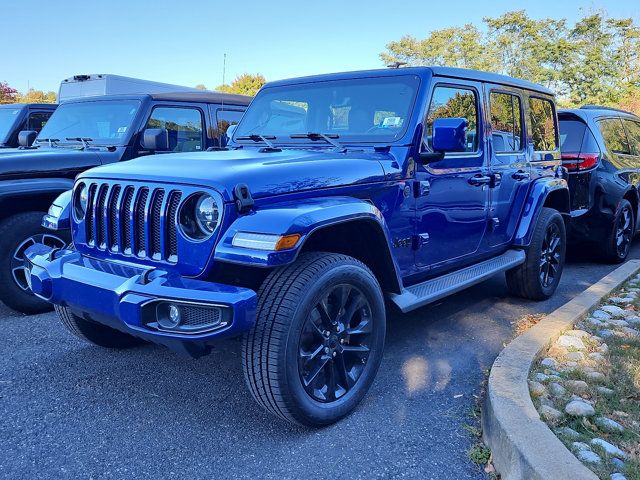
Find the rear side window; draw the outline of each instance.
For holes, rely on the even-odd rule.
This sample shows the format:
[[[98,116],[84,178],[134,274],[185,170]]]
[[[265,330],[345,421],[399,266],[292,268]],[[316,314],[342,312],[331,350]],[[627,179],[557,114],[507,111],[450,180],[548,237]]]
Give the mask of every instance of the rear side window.
[[[433,121],[439,118],[466,118],[468,123],[466,152],[474,152],[477,150],[478,138],[478,126],[477,97],[474,90],[464,88],[439,86],[434,89],[427,117],[426,128],[426,137],[424,141],[431,150],[432,148]]]
[[[621,118],[611,118],[597,121],[606,146],[607,150],[614,154],[630,154],[630,149],[625,130]]]
[[[169,150],[177,152],[201,151],[203,143],[202,135],[203,127],[202,114],[197,108],[156,107],[153,111],[149,120],[146,128],[163,128],[167,129],[169,138]]]
[[[229,127],[233,125],[237,125],[242,117],[244,112],[235,110],[230,110],[218,109],[216,112],[216,127],[213,135],[214,141],[218,143],[218,146],[225,147],[228,141],[226,133]]]
[[[522,138],[521,102],[518,96],[500,92],[492,92],[490,95],[490,103],[492,134],[492,141],[494,149],[497,153],[521,151]]]
[[[35,131],[39,133],[47,122],[52,113],[53,112],[31,112],[28,118],[27,126],[27,130],[31,130]]]
[[[556,132],[555,117],[553,105],[551,101],[535,97],[529,98],[529,132],[533,140],[534,151],[555,151],[558,147]]]
[[[626,128],[628,140],[631,152],[633,155],[640,156],[640,122],[631,120],[623,120],[624,124]]]
[[[587,128],[586,124],[579,120],[560,119],[559,123],[560,137],[560,149],[562,153],[580,153],[582,144]]]

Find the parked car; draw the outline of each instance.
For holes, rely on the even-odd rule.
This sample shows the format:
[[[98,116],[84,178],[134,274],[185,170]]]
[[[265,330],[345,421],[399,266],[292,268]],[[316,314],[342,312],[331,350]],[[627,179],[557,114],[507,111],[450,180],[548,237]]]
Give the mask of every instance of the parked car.
[[[565,217],[569,215],[569,193],[560,157],[553,93],[542,86],[503,76],[461,69],[425,67],[334,74],[271,82],[261,89],[234,132],[231,150],[198,154],[177,154],[95,168],[79,175],[72,194],[59,201],[59,219],[72,223],[73,247],[60,250],[39,244],[27,250],[27,276],[36,295],[53,303],[63,323],[77,336],[102,347],[125,348],[146,340],[198,357],[207,354],[220,338],[243,334],[242,363],[247,384],[256,401],[272,413],[291,422],[313,426],[333,423],[353,410],[370,388],[382,358],[386,331],[385,295],[405,313],[505,271],[510,292],[536,301],[552,296],[561,277],[565,253]],[[501,149],[495,149],[490,129],[500,132]]]
[[[48,231],[41,226],[42,217],[59,193],[72,189],[74,178],[77,174],[89,168],[156,153],[204,151],[208,148],[221,148],[226,142],[226,130],[229,124],[238,123],[251,97],[208,92],[189,92],[102,96],[79,98],[62,103],[39,134],[32,149],[13,150],[0,155],[0,300],[13,309],[26,313],[36,313],[52,307],[30,293],[23,267],[23,253],[31,244],[42,242],[53,247],[63,247],[69,240],[68,230]]]
[[[627,257],[632,240],[636,232],[638,215],[638,187],[640,183],[640,117],[628,112],[600,106],[585,106],[579,109],[559,110],[559,118],[563,164],[569,171],[572,217],[569,230],[569,238],[573,243],[584,242],[599,245],[594,250],[610,262],[617,263],[624,261]]]
[[[19,133],[26,130],[33,131],[37,134],[44,126],[57,107],[57,104],[42,104],[33,103],[29,104],[8,104],[0,105],[0,149],[17,148],[19,145]],[[25,145],[28,140],[25,139]]]

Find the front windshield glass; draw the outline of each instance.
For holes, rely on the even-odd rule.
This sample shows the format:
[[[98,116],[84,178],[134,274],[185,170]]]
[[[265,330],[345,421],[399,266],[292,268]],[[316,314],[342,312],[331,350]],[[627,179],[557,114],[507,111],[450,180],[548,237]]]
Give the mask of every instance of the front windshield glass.
[[[14,107],[6,107],[0,108],[0,144],[4,143],[9,135],[16,121],[20,117],[20,113],[24,107],[20,106]]]
[[[105,100],[101,101],[89,101],[63,104],[58,107],[40,133],[37,139],[57,139],[61,143],[78,141],[66,139],[80,137],[91,140],[91,144],[100,145],[120,145],[125,143],[129,135],[133,120],[140,107],[141,102],[137,100]]]
[[[403,135],[407,127],[419,85],[419,78],[414,75],[398,75],[389,77],[361,78],[267,87],[259,93],[249,107],[234,134],[234,140],[241,143],[252,142],[247,137],[260,140],[257,136],[267,137],[275,143],[296,143],[290,136],[311,133],[328,135],[342,142],[393,142]],[[309,142],[307,137],[296,141]]]

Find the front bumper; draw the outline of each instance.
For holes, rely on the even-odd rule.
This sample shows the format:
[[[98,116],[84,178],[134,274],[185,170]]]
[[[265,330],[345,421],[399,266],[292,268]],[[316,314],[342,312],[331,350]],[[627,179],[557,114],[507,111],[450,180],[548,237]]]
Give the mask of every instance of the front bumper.
[[[121,262],[110,262],[94,259],[71,250],[56,250],[44,245],[35,245],[27,250],[25,262],[27,278],[33,292],[38,296],[54,304],[68,307],[78,316],[92,320],[124,332],[193,356],[200,356],[208,353],[213,343],[220,338],[241,334],[251,328],[255,321],[257,297],[254,291],[246,288],[195,280],[164,271]],[[219,309],[223,312],[225,321],[204,331],[168,331],[160,329],[155,321],[156,305],[166,303]]]

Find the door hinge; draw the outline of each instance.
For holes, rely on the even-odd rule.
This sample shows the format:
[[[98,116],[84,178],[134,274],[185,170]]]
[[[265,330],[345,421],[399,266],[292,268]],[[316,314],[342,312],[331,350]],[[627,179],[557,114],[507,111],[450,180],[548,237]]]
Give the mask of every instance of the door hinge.
[[[416,250],[420,249],[422,247],[428,243],[429,243],[430,238],[429,233],[422,233],[413,236],[413,249]]]
[[[414,187],[414,198],[419,198],[419,197],[428,195],[430,191],[430,182],[428,181],[414,181],[413,185]]]

